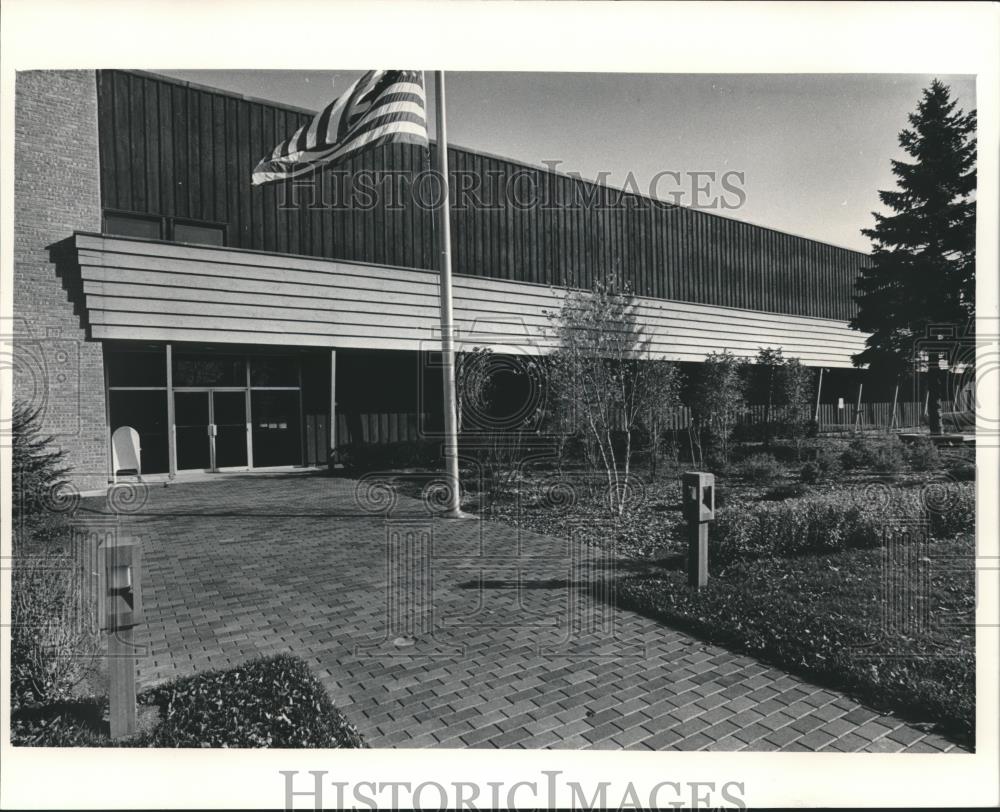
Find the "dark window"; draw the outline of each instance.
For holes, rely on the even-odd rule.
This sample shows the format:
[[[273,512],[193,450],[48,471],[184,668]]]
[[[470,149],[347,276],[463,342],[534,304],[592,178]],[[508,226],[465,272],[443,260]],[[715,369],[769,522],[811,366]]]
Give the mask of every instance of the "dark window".
[[[245,361],[242,356],[215,356],[192,354],[174,354],[173,386],[178,387],[246,387],[246,372]]]
[[[112,387],[166,387],[165,351],[118,351],[108,350],[106,354],[108,385]]]
[[[104,233],[117,235],[153,239],[162,239],[162,222],[160,218],[142,216],[138,215],[114,214],[109,213],[104,216]]]
[[[295,391],[253,391],[251,395],[252,434],[254,465],[258,467],[301,464],[301,437],[299,423],[299,393]]]
[[[178,242],[216,245],[221,246],[225,244],[225,229],[221,226],[177,222],[173,222],[172,240]]]
[[[109,395],[110,419],[112,432],[122,426],[130,426],[138,432],[140,440],[140,462],[143,474],[162,473],[168,471],[168,437],[166,391],[111,391]]]
[[[251,374],[251,386],[258,387],[299,386],[298,363],[297,358],[284,356],[262,356],[260,357],[252,357],[250,362]]]

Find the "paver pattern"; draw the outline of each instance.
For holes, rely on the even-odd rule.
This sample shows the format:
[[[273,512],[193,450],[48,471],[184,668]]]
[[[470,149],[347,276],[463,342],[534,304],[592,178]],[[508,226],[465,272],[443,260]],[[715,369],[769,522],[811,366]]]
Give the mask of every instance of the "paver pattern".
[[[545,537],[495,523],[438,519],[421,501],[335,477],[275,474],[150,486],[117,520],[120,532],[133,534],[143,545],[145,620],[135,633],[145,652],[137,661],[140,687],[272,653],[289,652],[304,658],[373,747],[478,747],[792,751],[961,752],[952,741],[752,659],[715,646],[609,603],[607,589],[615,568],[624,565],[574,541],[571,526],[563,538]],[[83,500],[80,521],[98,526],[116,521],[101,497]]]

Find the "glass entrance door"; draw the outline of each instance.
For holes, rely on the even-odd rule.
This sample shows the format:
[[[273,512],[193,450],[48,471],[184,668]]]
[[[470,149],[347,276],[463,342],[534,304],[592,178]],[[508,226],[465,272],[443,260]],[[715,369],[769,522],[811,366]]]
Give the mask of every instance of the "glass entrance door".
[[[212,468],[209,434],[210,414],[209,390],[174,392],[177,466],[179,470],[201,469],[203,470]]]
[[[217,470],[225,468],[244,468],[248,466],[247,390],[222,390],[206,389],[194,391],[178,391],[174,392],[177,465],[178,470]]]
[[[214,427],[215,469],[239,467],[246,467],[248,463],[246,404],[246,391],[226,391],[212,390],[212,421]]]

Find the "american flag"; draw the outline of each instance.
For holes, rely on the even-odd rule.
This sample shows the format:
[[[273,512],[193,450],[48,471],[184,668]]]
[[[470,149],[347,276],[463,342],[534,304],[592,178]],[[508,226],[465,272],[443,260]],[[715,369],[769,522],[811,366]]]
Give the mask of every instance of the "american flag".
[[[313,171],[319,166],[343,160],[364,150],[387,143],[415,143],[428,146],[423,79],[421,71],[385,70],[368,72],[349,87],[347,91],[315,116],[310,123],[301,127],[259,162],[252,174],[253,185],[292,178]]]

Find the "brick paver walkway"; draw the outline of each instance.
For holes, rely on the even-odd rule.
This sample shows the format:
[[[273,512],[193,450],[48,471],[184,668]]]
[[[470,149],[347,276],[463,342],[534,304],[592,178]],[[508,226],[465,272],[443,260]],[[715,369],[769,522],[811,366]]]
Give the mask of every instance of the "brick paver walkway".
[[[120,527],[143,541],[145,624],[137,628],[137,641],[149,647],[139,662],[140,685],[236,663],[257,655],[289,651],[304,658],[373,747],[479,747],[918,752],[956,751],[953,742],[744,656],[736,655],[631,612],[611,607],[596,588],[613,563],[568,538],[554,539],[480,521],[447,521],[432,517],[419,501],[399,495],[389,515],[371,512],[384,493],[371,491],[359,506],[354,481],[292,473],[150,486],[141,509],[122,517]],[[110,520],[103,498],[83,501],[82,521],[99,525]]]

